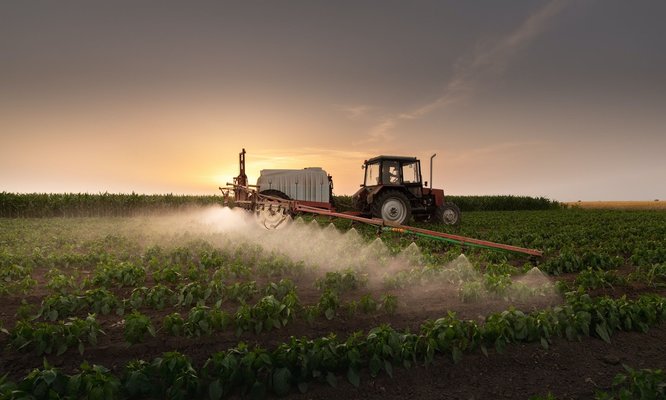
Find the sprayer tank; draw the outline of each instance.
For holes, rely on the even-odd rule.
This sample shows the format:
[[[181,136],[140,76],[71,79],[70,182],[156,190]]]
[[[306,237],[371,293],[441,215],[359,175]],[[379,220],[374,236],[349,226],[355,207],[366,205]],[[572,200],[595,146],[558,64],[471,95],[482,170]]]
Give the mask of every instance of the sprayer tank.
[[[319,167],[310,167],[302,169],[267,169],[261,170],[257,183],[260,192],[268,190],[274,190],[282,192],[291,199],[297,200],[319,202],[330,202],[329,180],[327,172]]]

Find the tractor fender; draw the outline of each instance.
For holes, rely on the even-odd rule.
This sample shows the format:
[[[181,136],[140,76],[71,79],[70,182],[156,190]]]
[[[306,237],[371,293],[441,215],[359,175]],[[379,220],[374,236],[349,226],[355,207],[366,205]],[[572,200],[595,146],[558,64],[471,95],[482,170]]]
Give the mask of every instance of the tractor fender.
[[[428,195],[430,195],[434,197],[434,203],[436,207],[441,207],[444,203],[444,191],[441,189],[423,188],[423,194],[427,196]]]
[[[377,196],[384,187],[383,185],[378,185],[380,186],[368,187],[367,190],[366,200],[367,204],[372,204],[374,200],[374,197]]]

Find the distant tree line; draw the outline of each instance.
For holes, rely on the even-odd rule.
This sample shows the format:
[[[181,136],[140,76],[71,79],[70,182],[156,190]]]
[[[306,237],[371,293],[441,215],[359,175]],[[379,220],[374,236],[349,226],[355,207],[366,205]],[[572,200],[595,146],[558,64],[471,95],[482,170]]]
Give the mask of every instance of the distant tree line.
[[[221,196],[198,196],[165,194],[161,195],[129,194],[123,194],[101,193],[97,194],[79,193],[50,194],[44,193],[22,194],[4,192],[0,194],[0,217],[12,218],[35,217],[103,217],[130,216],[176,210],[196,206],[201,206],[221,203]]]
[[[6,218],[59,217],[110,217],[143,215],[222,203],[221,195],[201,196],[164,194],[160,195],[98,193],[100,194],[76,193],[53,194],[43,193],[22,194],[4,192],[0,194],[0,217]],[[447,196],[447,200],[456,203],[462,211],[502,211],[525,210],[550,210],[564,207],[561,203],[541,197],[515,196]],[[335,207],[341,212],[353,209],[351,196],[334,196]]]
[[[480,211],[507,211],[530,210],[550,210],[566,208],[564,204],[547,198],[539,197],[504,195],[468,196],[451,196],[447,195],[444,201],[455,203],[463,212]],[[335,205],[337,210],[342,211],[353,210],[353,204],[351,196],[334,196]]]

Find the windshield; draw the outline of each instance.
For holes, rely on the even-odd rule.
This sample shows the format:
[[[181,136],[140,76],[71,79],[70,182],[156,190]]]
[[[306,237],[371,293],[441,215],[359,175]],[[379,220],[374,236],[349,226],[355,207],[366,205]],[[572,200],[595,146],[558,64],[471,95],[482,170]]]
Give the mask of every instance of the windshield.
[[[409,163],[402,163],[402,174],[404,183],[420,183],[419,162],[411,162]]]
[[[365,185],[370,186],[379,185],[379,166],[378,162],[373,164],[367,164],[365,171]]]

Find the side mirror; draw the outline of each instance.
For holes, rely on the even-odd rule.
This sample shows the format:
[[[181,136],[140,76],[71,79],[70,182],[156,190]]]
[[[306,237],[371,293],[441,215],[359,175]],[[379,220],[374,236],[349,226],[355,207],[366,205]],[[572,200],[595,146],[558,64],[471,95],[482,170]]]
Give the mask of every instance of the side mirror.
[[[361,167],[361,169],[365,169],[366,167],[366,166],[364,163]]]

